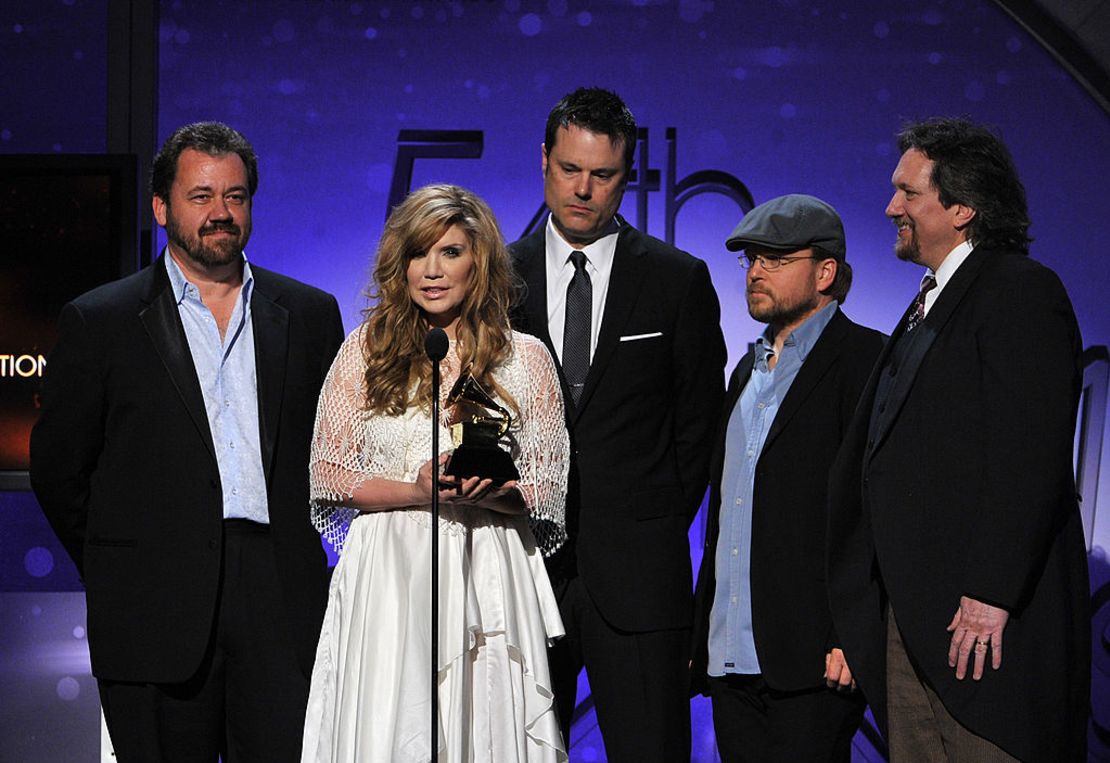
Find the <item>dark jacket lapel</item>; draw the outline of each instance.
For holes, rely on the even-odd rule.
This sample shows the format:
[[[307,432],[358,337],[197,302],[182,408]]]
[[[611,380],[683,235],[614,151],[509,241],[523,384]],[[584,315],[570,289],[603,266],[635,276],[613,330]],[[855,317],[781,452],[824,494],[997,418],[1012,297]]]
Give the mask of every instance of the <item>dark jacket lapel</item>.
[[[646,270],[639,261],[644,252],[640,242],[640,233],[621,218],[621,227],[615,252],[597,344],[577,409],[576,417],[587,407],[590,399],[605,371],[619,342],[621,333],[635,305]]]
[[[171,288],[164,260],[165,254],[147,270],[150,282],[139,316],[157,352],[210,454],[215,460],[215,452],[202,393],[182,323],[178,311],[176,300]]]
[[[849,322],[838,308],[802,365],[776,415],[761,453],[766,454],[775,439],[813,391],[836,359],[839,346],[848,332]],[[730,379],[712,463],[711,480],[715,491],[719,491],[723,470],[728,422],[737,403],[752,374],[755,354],[750,350],[739,362]],[[716,542],[717,517],[710,516],[710,535]]]
[[[712,485],[718,489],[722,477],[728,424],[734,409],[744,388],[750,379],[754,365],[754,351],[749,351],[741,359],[730,377],[719,422],[715,448],[711,463],[711,469],[710,476]]]
[[[515,310],[514,326],[519,330],[537,337],[545,344],[555,365],[564,400],[568,424],[572,419],[572,402],[559,358],[550,336],[547,314],[546,243],[545,226],[542,226],[530,235],[512,245],[515,272],[524,283],[525,292],[523,302]]]
[[[742,392],[750,378],[754,365],[754,351],[749,351],[742,358],[733,372],[726,394],[724,408],[724,414],[726,418],[730,415]],[[721,439],[723,443],[723,429]]]
[[[754,351],[749,351],[741,359],[731,374],[719,423],[716,442],[711,462],[710,481],[710,500],[708,506],[707,549],[715,549],[719,532],[719,521],[720,489],[723,473],[727,433],[730,418],[743,390],[750,379],[754,363]]]
[[[799,370],[777,412],[767,436],[762,452],[767,453],[774,441],[807,399],[836,360],[839,346],[847,334],[849,322],[838,307],[833,316],[825,327]]]
[[[974,249],[956,271],[939,296],[922,323],[932,327],[934,336],[939,334],[967,293],[988,260],[995,255],[988,250]]]
[[[252,323],[254,336],[261,453],[267,484],[271,482],[271,467],[279,426],[285,381],[289,335],[289,311],[280,304],[280,292],[274,291],[277,287],[267,271],[253,266],[254,287],[251,298]]]
[[[546,271],[545,236],[544,228],[541,228],[516,245],[515,265],[519,276],[524,281],[525,291],[522,313],[524,318],[523,330],[541,339],[553,351],[547,320],[547,294]],[[552,356],[557,359],[557,354]]]
[[[892,414],[885,419],[885,425],[873,434],[874,444],[871,449],[872,454],[877,451],[896,420],[913,386],[912,381],[916,376],[935,339],[943,330],[957,308],[963,301],[991,254],[988,250],[974,249],[955,272],[915,332],[921,332],[913,349],[904,359],[897,373],[909,377],[911,382],[895,388],[886,403]],[[890,353],[904,335],[908,316],[908,310],[896,328],[876,367],[876,375],[889,361]],[[864,399],[870,406],[874,400],[874,388],[870,382]]]

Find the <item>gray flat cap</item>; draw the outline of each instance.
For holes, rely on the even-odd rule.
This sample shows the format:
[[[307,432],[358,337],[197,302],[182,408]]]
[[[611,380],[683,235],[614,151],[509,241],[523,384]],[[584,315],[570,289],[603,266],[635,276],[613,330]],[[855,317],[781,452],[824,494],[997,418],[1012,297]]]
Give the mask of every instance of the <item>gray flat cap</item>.
[[[814,246],[820,247],[839,260],[844,260],[846,253],[845,237],[842,221],[835,209],[825,202],[813,196],[801,194],[791,194],[770,200],[755,207],[745,215],[726,241],[726,247],[732,251],[744,249],[750,244],[786,251],[793,251]]]

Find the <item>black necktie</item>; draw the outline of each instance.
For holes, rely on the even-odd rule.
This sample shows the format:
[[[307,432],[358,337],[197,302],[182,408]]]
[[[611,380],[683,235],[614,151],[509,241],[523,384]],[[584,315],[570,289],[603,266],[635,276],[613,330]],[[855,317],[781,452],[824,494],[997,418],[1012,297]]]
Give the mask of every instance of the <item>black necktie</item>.
[[[573,402],[577,404],[585,382],[590,363],[592,288],[590,277],[585,269],[586,259],[585,252],[573,251],[570,255],[570,259],[574,266],[575,272],[568,286],[567,293],[563,342],[562,367],[569,386]]]
[[[926,275],[922,280],[920,290],[910,307],[908,313],[906,332],[908,333],[918,326],[925,317],[925,301],[927,293],[937,286],[934,275]]]

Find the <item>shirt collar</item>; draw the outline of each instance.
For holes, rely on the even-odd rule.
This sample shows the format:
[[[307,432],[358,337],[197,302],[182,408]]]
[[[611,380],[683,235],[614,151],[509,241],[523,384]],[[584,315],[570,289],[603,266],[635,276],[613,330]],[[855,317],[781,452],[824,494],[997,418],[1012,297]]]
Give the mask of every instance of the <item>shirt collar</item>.
[[[834,300],[809,317],[789,334],[784,341],[784,354],[787,348],[793,348],[798,357],[800,362],[804,362],[813,347],[819,339],[824,329],[831,320],[839,304]],[[756,353],[756,360],[765,367],[767,360],[772,353],[774,338],[769,335],[769,326],[756,341],[755,347]]]
[[[569,256],[572,251],[582,251],[586,254],[588,266],[597,269],[600,265],[601,260],[613,257],[616,249],[616,241],[622,222],[619,217],[615,217],[610,225],[611,232],[584,246],[574,246],[567,242],[559,232],[549,214],[545,228],[545,246],[549,264],[553,265],[557,270],[568,263]]]
[[[973,250],[974,245],[970,240],[966,240],[955,247],[952,251],[948,253],[935,272],[928,270],[923,278],[931,274],[935,278],[938,292],[942,289]]]
[[[192,286],[194,290],[198,290],[196,286],[187,280],[181,268],[167,249],[164,253],[163,257],[172,291],[175,296],[176,303],[180,305],[186,297],[188,287]],[[244,250],[242,254],[243,268],[242,278],[243,280],[241,293],[245,301],[249,301],[253,285],[253,275]]]

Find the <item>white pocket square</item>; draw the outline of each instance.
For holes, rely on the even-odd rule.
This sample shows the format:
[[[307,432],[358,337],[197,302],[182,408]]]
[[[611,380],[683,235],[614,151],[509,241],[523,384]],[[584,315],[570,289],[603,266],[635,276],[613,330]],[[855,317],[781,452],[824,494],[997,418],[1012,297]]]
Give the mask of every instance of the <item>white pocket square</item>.
[[[631,335],[621,336],[619,341],[624,342],[634,341],[659,337],[663,336],[663,332],[650,332],[652,333],[647,333]]]

